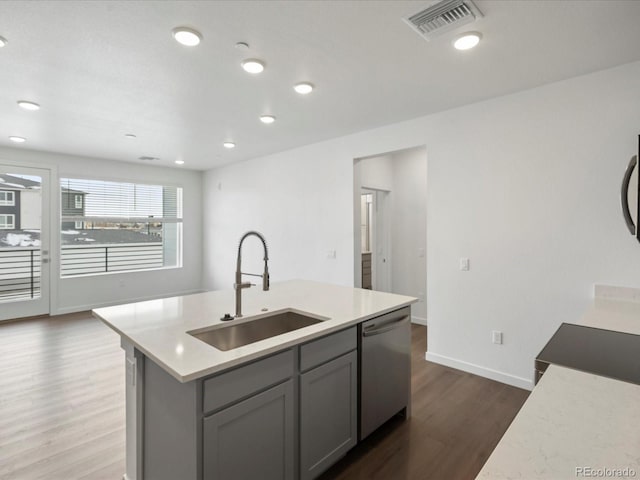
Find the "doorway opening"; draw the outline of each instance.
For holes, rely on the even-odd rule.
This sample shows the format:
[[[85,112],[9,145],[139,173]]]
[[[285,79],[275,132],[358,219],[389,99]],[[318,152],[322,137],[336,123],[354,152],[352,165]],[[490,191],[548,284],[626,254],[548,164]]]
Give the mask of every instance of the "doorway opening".
[[[354,160],[354,286],[362,288],[417,297],[420,301],[412,306],[413,322],[426,324],[426,223],[427,157],[426,148],[422,146]]]

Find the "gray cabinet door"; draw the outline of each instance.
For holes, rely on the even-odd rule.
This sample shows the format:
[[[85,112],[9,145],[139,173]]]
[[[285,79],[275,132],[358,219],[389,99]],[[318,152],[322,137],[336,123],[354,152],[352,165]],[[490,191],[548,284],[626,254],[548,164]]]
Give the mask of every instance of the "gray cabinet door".
[[[203,440],[204,480],[278,480],[294,478],[294,406],[293,381],[289,380],[221,411],[204,419]]]
[[[357,353],[353,351],[314,369],[300,376],[300,457],[301,479],[305,480],[317,477],[357,443]]]

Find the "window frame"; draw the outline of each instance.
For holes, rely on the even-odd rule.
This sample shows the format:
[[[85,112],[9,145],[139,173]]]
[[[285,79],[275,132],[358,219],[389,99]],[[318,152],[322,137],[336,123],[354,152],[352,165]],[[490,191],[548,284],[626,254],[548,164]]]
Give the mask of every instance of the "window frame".
[[[84,195],[74,194],[74,207],[77,195],[82,198],[82,215],[63,215],[61,210],[58,225],[60,229],[60,235],[62,235],[62,224],[66,222],[82,223],[84,229],[90,228],[87,223],[92,224],[96,222],[135,223],[146,221],[152,218],[155,223],[177,224],[175,250],[175,264],[146,268],[137,268],[122,270],[112,270],[88,273],[72,274],[63,274],[62,268],[59,269],[59,278],[64,280],[69,278],[90,277],[105,275],[124,274],[162,270],[182,269],[184,261],[183,257],[184,233],[183,229],[184,211],[183,205],[185,189],[183,185],[169,182],[150,182],[143,180],[135,180],[119,178],[99,177],[71,174],[60,174],[58,185],[60,197],[64,195],[64,188],[69,188],[61,183],[66,180],[74,180],[92,182],[102,182],[168,188],[176,188],[176,218],[168,217],[146,217],[142,218],[134,217],[96,216],[86,216]],[[63,245],[62,240],[59,245],[59,251],[62,265]],[[120,244],[111,244],[115,246]]]
[[[0,199],[0,206],[15,206],[15,192],[10,190],[0,190],[0,195],[4,194],[5,195],[5,199],[4,200]],[[11,198],[11,200],[8,200],[9,194]]]
[[[15,214],[0,213],[0,218],[5,217],[5,221],[0,221],[0,230],[14,230],[15,228]],[[11,223],[9,224],[7,220],[7,219],[11,219]]]
[[[83,195],[75,194],[74,195],[74,203],[75,209],[82,209],[84,205],[83,199]]]

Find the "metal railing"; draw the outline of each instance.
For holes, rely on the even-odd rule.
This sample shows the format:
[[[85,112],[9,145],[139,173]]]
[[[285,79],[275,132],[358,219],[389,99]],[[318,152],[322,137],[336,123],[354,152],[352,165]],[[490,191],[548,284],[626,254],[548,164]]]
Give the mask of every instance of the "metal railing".
[[[67,277],[85,275],[92,275],[109,272],[128,271],[160,268],[164,266],[164,255],[162,242],[139,243],[100,245],[62,246],[61,251],[60,273],[61,277]],[[32,247],[10,247],[0,249],[0,302],[14,300],[20,300],[40,297],[41,291],[41,255],[40,248]]]
[[[39,248],[29,247],[0,248],[0,301],[4,301],[20,299],[37,298],[40,296],[41,283],[41,256]]]
[[[160,268],[164,266],[163,242],[115,244],[69,246],[69,245],[62,246],[60,270],[61,277],[97,274],[111,272]]]

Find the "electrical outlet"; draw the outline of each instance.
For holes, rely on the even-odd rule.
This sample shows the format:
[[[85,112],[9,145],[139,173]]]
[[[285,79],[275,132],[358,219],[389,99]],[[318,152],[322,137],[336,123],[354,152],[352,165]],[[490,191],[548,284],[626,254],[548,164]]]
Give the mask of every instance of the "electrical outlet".
[[[336,259],[336,250],[328,250],[327,253],[327,258],[330,259]]]
[[[462,271],[469,271],[470,267],[470,262],[469,258],[461,257],[459,260],[459,269]]]
[[[492,331],[492,342],[495,344],[501,345],[503,342],[503,333],[500,331],[494,331],[496,330]]]

